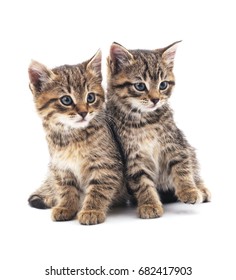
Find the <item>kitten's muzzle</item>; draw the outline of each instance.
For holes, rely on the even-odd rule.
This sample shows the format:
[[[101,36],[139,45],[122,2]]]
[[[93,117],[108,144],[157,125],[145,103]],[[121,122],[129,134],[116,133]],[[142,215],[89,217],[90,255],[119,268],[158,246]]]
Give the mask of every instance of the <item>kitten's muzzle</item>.
[[[79,116],[80,115],[84,120],[85,118],[88,113],[89,112],[83,111],[85,112],[78,112]]]
[[[151,101],[155,106],[159,101],[161,99],[156,98],[155,99],[151,99]]]

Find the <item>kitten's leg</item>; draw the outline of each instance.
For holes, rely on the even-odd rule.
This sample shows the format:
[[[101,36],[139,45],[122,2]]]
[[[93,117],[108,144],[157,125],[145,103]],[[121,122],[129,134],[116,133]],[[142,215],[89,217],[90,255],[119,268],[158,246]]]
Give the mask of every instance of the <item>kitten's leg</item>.
[[[138,179],[138,183],[135,179],[135,183],[133,179],[130,179],[129,183],[129,187],[133,193],[137,201],[138,207],[138,213],[139,217],[144,219],[155,218],[162,216],[163,212],[163,209],[162,204],[158,195],[155,187],[154,182],[144,175],[143,175]],[[133,174],[134,177],[138,174]]]
[[[156,218],[162,216],[163,212],[163,208],[158,194],[155,186],[155,182],[153,176],[153,172],[148,171],[156,169],[151,161],[142,157],[137,157],[135,161],[133,160],[128,160],[127,166],[128,174],[128,182],[130,191],[133,193],[137,201],[138,207],[138,214],[140,218],[148,219],[149,218]],[[145,163],[145,168],[143,167]]]
[[[200,180],[198,179],[196,180],[195,181],[196,185],[198,189],[200,189],[201,192],[203,196],[203,202],[210,202],[211,200],[211,194],[209,190],[205,187],[204,183],[200,178]]]
[[[40,209],[45,209],[50,208],[56,205],[56,199],[55,188],[54,188],[52,183],[50,177],[48,177],[40,188],[35,191],[29,198],[28,201],[31,207],[37,208]]]
[[[59,171],[60,174],[55,176],[55,187],[58,200],[58,202],[56,206],[52,208],[52,219],[55,221],[65,221],[73,219],[76,215],[79,210],[80,200],[78,187],[77,189],[77,183],[73,176],[70,176],[69,172],[65,172]]]
[[[106,172],[104,172],[104,169],[99,171],[95,176],[92,176],[93,179],[91,179],[86,190],[85,198],[83,204],[81,211],[78,213],[77,217],[80,223],[86,225],[92,225],[104,222],[106,217],[106,214],[114,199],[118,195],[117,190],[120,190],[121,186],[120,185],[120,179],[117,174],[115,174],[114,170],[109,170]]]
[[[90,185],[86,194],[82,209],[81,210],[78,214],[77,217],[80,223],[84,225],[93,225],[101,223],[105,221],[106,215],[110,202],[109,198],[105,195],[103,195],[103,189],[92,185]]]
[[[196,186],[193,174],[193,167],[190,160],[187,156],[182,157],[181,159],[178,155],[178,158],[172,160],[169,164],[169,173],[171,177],[171,180],[176,191],[176,194],[178,198],[181,202],[195,204],[193,203],[198,203],[203,202],[204,196],[203,198],[203,194],[200,189]]]

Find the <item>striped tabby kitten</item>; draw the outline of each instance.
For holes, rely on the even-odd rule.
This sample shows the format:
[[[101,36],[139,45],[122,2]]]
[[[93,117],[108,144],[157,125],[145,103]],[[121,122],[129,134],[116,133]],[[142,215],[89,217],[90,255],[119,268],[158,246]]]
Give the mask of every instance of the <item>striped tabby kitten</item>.
[[[30,88],[33,94],[37,110],[42,119],[43,125],[45,130],[51,158],[48,175],[43,185],[29,197],[30,206],[38,208],[52,208],[52,219],[56,221],[63,221],[73,219],[76,215],[81,224],[95,224],[104,222],[108,208],[111,204],[122,200],[125,191],[123,187],[123,167],[120,156],[109,129],[105,117],[104,91],[101,85],[102,80],[101,67],[101,52],[99,51],[93,58],[83,63],[73,66],[66,65],[50,70],[40,63],[33,61],[29,67]]]
[[[123,148],[126,161],[127,177],[129,190],[133,193],[138,205],[138,213],[141,218],[151,218],[160,217],[163,213],[163,207],[158,192],[159,190],[166,191],[173,189],[178,199],[183,202],[188,203],[204,202],[210,200],[210,194],[199,175],[198,164],[194,150],[188,143],[183,134],[177,127],[173,119],[173,115],[168,103],[168,99],[170,96],[175,83],[173,72],[174,57],[176,50],[177,42],[165,48],[152,51],[146,50],[128,50],[116,43],[113,43],[110,49],[110,55],[108,59],[108,101],[107,108],[108,114],[113,121],[114,131],[116,131],[117,137]]]

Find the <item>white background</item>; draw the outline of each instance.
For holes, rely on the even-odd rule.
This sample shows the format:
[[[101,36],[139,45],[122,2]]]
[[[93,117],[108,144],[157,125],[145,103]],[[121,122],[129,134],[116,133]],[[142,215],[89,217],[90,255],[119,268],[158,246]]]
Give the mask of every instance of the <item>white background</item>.
[[[101,265],[108,269],[113,268],[126,268],[137,271],[142,266],[193,266],[193,276],[139,276],[135,273],[125,277],[117,276],[113,279],[215,279],[233,279],[235,266],[235,196],[235,116],[235,55],[236,51],[235,30],[236,23],[234,1],[161,1],[155,0],[137,1],[90,1],[52,1],[8,1],[0,3],[0,68],[1,74],[0,93],[1,107],[0,112],[1,186],[0,278],[5,280],[12,279],[109,279],[113,277],[59,276],[44,276],[45,270],[51,265],[55,268],[67,267],[74,268],[95,268]],[[35,111],[31,93],[28,87],[28,79],[27,68],[32,58],[52,67],[67,64],[74,64],[90,59],[100,47],[106,58],[111,42],[116,41],[131,49],[140,48],[153,49],[165,46],[177,40],[183,40],[178,49],[175,62],[176,87],[171,100],[177,124],[185,133],[190,143],[197,148],[197,153],[202,169],[202,175],[212,193],[212,203],[193,205],[174,204],[165,206],[165,214],[161,219],[141,220],[137,218],[135,209],[118,209],[110,213],[105,223],[97,226],[82,226],[76,221],[57,223],[50,220],[50,210],[43,211],[31,208],[27,205],[27,198],[41,183],[47,170],[48,156],[47,146],[40,120]]]

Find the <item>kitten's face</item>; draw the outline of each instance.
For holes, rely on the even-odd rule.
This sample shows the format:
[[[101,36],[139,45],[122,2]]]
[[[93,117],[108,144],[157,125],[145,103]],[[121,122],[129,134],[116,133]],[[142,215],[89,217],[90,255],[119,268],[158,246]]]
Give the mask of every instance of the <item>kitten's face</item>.
[[[108,77],[110,92],[110,99],[112,94],[115,94],[124,105],[128,105],[128,107],[142,112],[149,112],[154,111],[164,105],[170,96],[175,83],[173,71],[173,62],[176,49],[176,43],[173,44],[163,49],[158,49],[153,51],[143,50],[128,50],[116,43],[113,43],[110,50],[110,56],[108,59]]]
[[[29,68],[30,87],[34,95],[36,106],[39,113],[45,123],[50,123],[51,126],[66,129],[74,128],[79,129],[87,127],[91,120],[101,111],[104,106],[104,92],[101,83],[102,79],[101,70],[101,54],[99,51],[92,59],[81,64],[70,66],[66,65],[49,70],[43,65],[37,62],[32,62]]]

